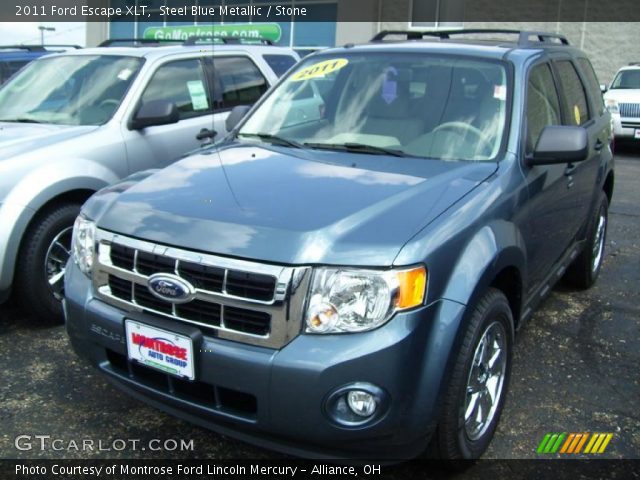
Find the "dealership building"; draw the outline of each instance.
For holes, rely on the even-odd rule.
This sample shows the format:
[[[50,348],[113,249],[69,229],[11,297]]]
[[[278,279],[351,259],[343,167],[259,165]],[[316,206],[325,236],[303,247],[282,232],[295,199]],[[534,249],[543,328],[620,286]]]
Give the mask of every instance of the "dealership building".
[[[462,0],[194,0],[189,3],[172,0],[136,0],[136,4],[144,5],[151,16],[143,21],[90,22],[87,27],[86,46],[94,46],[107,39],[139,38],[162,35],[186,35],[197,27],[204,29],[212,24],[224,26],[227,32],[268,31],[275,44],[296,48],[301,51],[351,43],[365,43],[381,30],[432,30],[456,28],[498,28],[546,31],[566,35],[572,44],[583,49],[590,57],[602,82],[609,82],[618,68],[631,62],[640,62],[640,25],[634,22],[494,22],[456,21],[461,18],[479,18],[470,8],[480,8],[481,2],[469,3]],[[257,22],[251,13],[276,6],[292,9],[306,8],[313,13],[300,23],[284,16],[268,24]],[[198,7],[199,15],[190,15],[191,9],[177,21],[175,16],[168,20],[164,7],[186,4]],[[244,7],[248,15],[220,16],[220,6],[228,11],[235,7]],[[119,7],[132,4],[132,0],[99,0],[104,6]],[[215,7],[216,16],[206,16],[207,7]],[[365,18],[373,21],[342,21]],[[405,21],[387,21],[391,19],[402,19]]]

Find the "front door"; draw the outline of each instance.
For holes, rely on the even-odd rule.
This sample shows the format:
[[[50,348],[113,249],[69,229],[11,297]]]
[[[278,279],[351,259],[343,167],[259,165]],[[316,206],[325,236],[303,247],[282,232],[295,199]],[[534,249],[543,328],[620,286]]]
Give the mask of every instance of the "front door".
[[[571,244],[576,223],[573,201],[574,191],[567,174],[567,164],[527,166],[523,160],[523,170],[529,194],[526,217],[530,219],[524,234],[529,267],[527,279],[528,293],[540,285],[552,267]],[[542,131],[547,125],[562,125],[562,111],[556,84],[549,62],[544,62],[536,65],[529,71],[527,87],[527,100],[525,113],[526,121],[526,140],[525,155],[530,155],[533,151]]]
[[[176,103],[181,118],[176,124],[152,126],[139,130],[129,130],[125,123],[122,127],[131,172],[153,168],[162,168],[173,162],[189,151],[196,149],[211,141],[211,138],[196,138],[203,129],[211,130],[213,126],[213,107],[210,95],[210,89],[201,58],[192,58],[171,61],[159,66],[147,84],[141,96],[139,106],[153,100],[166,100]]]

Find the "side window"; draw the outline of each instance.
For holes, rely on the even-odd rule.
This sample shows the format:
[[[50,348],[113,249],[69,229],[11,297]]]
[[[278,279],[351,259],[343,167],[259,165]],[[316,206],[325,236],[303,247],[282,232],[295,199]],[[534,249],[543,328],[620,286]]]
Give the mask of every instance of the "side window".
[[[260,71],[252,61],[246,57],[219,57],[213,59],[214,71],[214,96],[216,104],[216,109],[229,109],[239,105],[250,105],[256,102],[268,89],[268,85],[266,80]]]
[[[604,111],[604,103],[600,88],[600,84],[590,61],[585,58],[579,58],[578,62],[587,82],[590,93],[594,100],[596,105],[596,111],[597,115],[602,115]]]
[[[548,64],[542,64],[533,68],[529,74],[526,111],[527,121],[527,153],[532,152],[536,145],[542,131],[547,125],[561,125],[561,119],[560,106],[557,92],[551,72],[550,68]]]
[[[160,66],[154,74],[146,87],[141,99],[143,104],[155,100],[167,100],[175,103],[180,113],[180,119],[190,118],[205,114],[212,113],[211,104],[207,90],[206,80],[200,60],[196,59],[189,59],[171,62]]]
[[[275,74],[279,77],[283,76],[291,67],[297,63],[297,60],[293,57],[289,55],[284,55],[268,54],[263,56],[264,59]]]
[[[15,61],[3,62],[0,66],[0,85],[6,81],[10,78],[30,61],[24,60],[26,61]]]
[[[560,61],[555,64],[562,87],[564,97],[563,102],[565,108],[566,116],[565,123],[569,125],[584,125],[590,118],[584,87],[572,62],[568,61]]]

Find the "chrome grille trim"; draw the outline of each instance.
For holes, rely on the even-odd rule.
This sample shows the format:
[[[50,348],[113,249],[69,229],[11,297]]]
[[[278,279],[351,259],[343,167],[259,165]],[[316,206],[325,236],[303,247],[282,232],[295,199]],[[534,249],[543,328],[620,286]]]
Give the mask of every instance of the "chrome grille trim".
[[[619,103],[619,111],[621,117],[632,118],[640,118],[640,103]]]
[[[194,252],[143,241],[101,230],[96,231],[97,252],[92,277],[93,284],[96,295],[100,300],[129,312],[147,312],[197,326],[215,330],[219,338],[271,348],[281,348],[300,334],[305,300],[309,285],[311,269],[307,267],[297,267],[279,266]],[[172,304],[171,313],[161,312],[136,303],[135,286],[140,285],[147,288],[149,276],[137,272],[138,251],[175,259],[174,274],[182,278],[179,272],[180,261],[225,269],[222,293],[196,288],[195,300],[220,305],[220,325],[211,325],[177,316],[176,304]],[[267,275],[275,278],[273,299],[267,301],[236,296],[226,293],[226,278],[229,271]],[[226,306],[270,314],[271,318],[268,335],[261,335],[236,330],[226,327],[224,320],[224,311]],[[134,262],[131,270],[114,266],[111,257],[111,247],[112,243],[134,249]],[[114,295],[109,285],[110,276],[132,283],[130,300],[125,300]]]

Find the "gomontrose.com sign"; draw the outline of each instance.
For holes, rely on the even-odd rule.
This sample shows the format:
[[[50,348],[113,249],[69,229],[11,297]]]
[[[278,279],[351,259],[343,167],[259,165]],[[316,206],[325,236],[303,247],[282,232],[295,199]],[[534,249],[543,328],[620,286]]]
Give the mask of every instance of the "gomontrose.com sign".
[[[282,31],[280,25],[276,23],[261,23],[259,24],[238,24],[216,25],[192,25],[160,27],[150,27],[145,30],[143,36],[146,39],[161,40],[186,40],[190,37],[194,36],[201,37],[207,37],[261,39],[269,40],[275,43],[279,41],[282,35]]]

